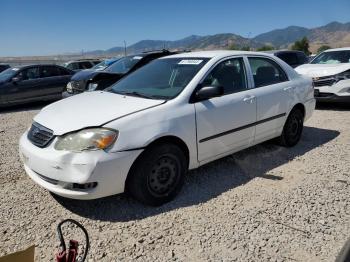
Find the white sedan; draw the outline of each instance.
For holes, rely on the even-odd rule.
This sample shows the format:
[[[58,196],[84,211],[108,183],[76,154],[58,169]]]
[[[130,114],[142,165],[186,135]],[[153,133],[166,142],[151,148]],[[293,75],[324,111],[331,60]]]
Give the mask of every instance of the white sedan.
[[[93,199],[120,193],[126,191],[141,202],[151,205],[160,205],[173,199],[180,192],[187,170],[196,168],[206,163],[270,139],[278,137],[281,144],[288,147],[296,145],[301,137],[304,123],[311,115],[315,106],[314,91],[311,79],[298,75],[292,68],[276,57],[261,53],[229,51],[204,51],[173,55],[158,59],[143,67],[116,83],[105,91],[88,92],[52,104],[46,107],[35,117],[31,128],[24,133],[20,140],[20,153],[26,172],[37,183],[55,194],[69,198],[82,199]]]
[[[295,69],[299,73],[313,78],[315,89],[315,97],[317,101],[324,102],[350,102],[350,47],[344,48],[330,49],[323,52],[317,56],[308,64],[301,65]]]

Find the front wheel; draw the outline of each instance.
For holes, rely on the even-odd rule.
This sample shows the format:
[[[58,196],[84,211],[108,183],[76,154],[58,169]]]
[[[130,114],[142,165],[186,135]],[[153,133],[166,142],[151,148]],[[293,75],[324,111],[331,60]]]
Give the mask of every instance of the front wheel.
[[[145,150],[142,154],[136,161],[131,170],[126,185],[126,190],[137,200],[147,205],[158,206],[170,201],[178,194],[182,187],[184,180],[184,176],[187,170],[187,160],[182,150],[177,146],[173,144],[165,143],[167,144],[155,145]]]
[[[304,118],[302,111],[299,109],[293,109],[289,115],[284,126],[283,131],[280,137],[279,138],[279,142],[282,146],[289,147],[295,146],[299,141],[302,135]]]

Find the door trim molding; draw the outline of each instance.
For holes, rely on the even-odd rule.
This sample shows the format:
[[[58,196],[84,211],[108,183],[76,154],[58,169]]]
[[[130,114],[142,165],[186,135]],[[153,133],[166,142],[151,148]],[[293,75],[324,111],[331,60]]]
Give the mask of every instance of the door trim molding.
[[[286,113],[282,113],[268,118],[257,121],[253,123],[249,124],[233,129],[222,132],[199,140],[199,143],[202,143],[219,137],[224,136],[228,134],[240,131],[257,125],[270,121],[286,116]]]

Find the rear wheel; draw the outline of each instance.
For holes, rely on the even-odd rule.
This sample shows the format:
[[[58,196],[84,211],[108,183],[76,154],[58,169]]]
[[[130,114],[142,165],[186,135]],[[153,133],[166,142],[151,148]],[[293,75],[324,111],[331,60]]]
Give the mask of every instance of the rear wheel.
[[[174,144],[167,144],[155,145],[145,150],[142,154],[136,161],[132,168],[126,183],[126,189],[135,199],[147,205],[158,206],[170,201],[180,192],[184,181],[184,176],[187,170],[187,160],[182,150]]]
[[[291,147],[296,145],[299,141],[301,137],[303,129],[303,125],[304,117],[302,111],[299,109],[293,109],[289,115],[283,129],[283,131],[280,137],[279,138],[279,142],[282,146]]]

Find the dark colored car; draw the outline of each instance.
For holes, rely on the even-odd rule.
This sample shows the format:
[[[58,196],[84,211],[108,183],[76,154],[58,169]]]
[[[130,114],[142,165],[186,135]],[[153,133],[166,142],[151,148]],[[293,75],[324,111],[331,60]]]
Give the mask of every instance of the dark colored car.
[[[170,55],[176,53],[166,50],[157,51],[147,52],[135,55],[126,56],[120,59],[102,71],[96,71],[86,70],[76,73],[71,79],[67,86],[67,91],[63,93],[63,97],[66,97],[86,91],[102,90],[113,84],[125,76],[155,59],[165,56]]]
[[[7,64],[0,64],[0,73],[5,70],[11,67]]]
[[[272,55],[276,56],[294,68],[303,64],[308,63],[309,59],[305,54],[305,53],[301,51],[287,50],[275,50],[271,51],[267,51],[264,53],[274,54]]]
[[[89,69],[98,64],[102,61],[98,59],[80,59],[82,60],[70,61],[65,63],[62,65],[66,68],[77,72],[81,70],[88,69]]]
[[[29,65],[31,66],[26,66],[10,68],[0,73],[0,106],[5,106],[37,101],[48,101],[60,99],[62,92],[66,86],[74,72],[61,66],[53,65]]]

